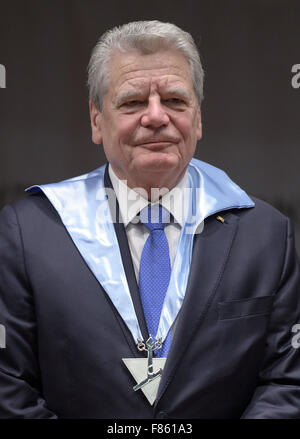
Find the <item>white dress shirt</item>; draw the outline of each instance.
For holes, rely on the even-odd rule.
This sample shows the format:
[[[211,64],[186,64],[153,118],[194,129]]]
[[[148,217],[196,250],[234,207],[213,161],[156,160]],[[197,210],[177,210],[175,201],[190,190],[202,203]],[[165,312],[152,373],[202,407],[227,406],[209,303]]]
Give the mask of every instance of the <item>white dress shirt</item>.
[[[138,214],[145,207],[149,204],[149,200],[145,198],[137,191],[128,187],[125,181],[118,179],[110,164],[109,166],[109,174],[119,205],[121,216],[123,221],[127,236],[134,267],[137,283],[139,280],[139,269],[141,256],[144,245],[150,233],[147,227],[140,222]],[[170,212],[170,223],[165,226],[165,233],[168,241],[170,254],[170,262],[172,267],[173,262],[182,226],[183,226],[185,193],[184,189],[187,188],[188,180],[187,170],[183,177],[177,185],[170,191],[166,193],[159,200],[160,204]]]

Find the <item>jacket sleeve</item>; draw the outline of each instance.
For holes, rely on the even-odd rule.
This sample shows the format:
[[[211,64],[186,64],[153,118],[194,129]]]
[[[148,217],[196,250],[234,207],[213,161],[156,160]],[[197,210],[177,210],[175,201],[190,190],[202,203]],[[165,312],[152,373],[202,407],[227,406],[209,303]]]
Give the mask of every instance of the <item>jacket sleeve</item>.
[[[265,354],[260,372],[258,385],[250,402],[243,414],[242,418],[261,418],[265,419],[300,418],[300,343],[295,343],[295,332],[300,322],[300,285],[299,266],[295,249],[293,232],[289,220],[287,220],[286,249],[280,282],[274,300],[273,308],[269,324],[266,342]]]
[[[0,333],[0,418],[44,418],[53,419],[58,417],[48,409],[42,394],[41,380],[38,361],[37,335],[34,303],[29,281],[26,272],[26,265],[22,245],[22,238],[15,211],[12,206],[6,206],[0,214]]]

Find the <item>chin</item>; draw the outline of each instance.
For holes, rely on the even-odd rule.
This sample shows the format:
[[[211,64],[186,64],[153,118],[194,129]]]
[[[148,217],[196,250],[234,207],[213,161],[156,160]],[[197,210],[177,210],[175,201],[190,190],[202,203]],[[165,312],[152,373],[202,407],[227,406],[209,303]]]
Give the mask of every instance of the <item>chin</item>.
[[[179,167],[180,163],[179,157],[174,154],[158,153],[154,153],[152,154],[148,154],[142,157],[138,161],[138,166],[140,170],[143,170],[143,172],[151,172],[158,173],[164,171],[175,169]]]

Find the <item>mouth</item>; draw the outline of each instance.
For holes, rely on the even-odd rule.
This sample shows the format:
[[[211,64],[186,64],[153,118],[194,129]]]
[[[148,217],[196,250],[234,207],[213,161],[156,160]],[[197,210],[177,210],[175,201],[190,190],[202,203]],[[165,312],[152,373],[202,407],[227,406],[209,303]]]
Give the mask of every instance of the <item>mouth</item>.
[[[172,145],[175,143],[174,140],[157,140],[155,141],[148,141],[140,143],[137,146],[152,150],[160,150]]]

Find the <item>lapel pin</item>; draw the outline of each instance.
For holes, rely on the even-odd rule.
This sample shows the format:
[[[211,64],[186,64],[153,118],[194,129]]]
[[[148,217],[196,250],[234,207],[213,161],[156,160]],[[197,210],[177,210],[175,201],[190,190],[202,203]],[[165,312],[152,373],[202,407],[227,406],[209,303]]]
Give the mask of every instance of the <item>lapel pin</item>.
[[[221,216],[217,216],[216,219],[221,222],[224,223],[225,221],[223,217]]]

